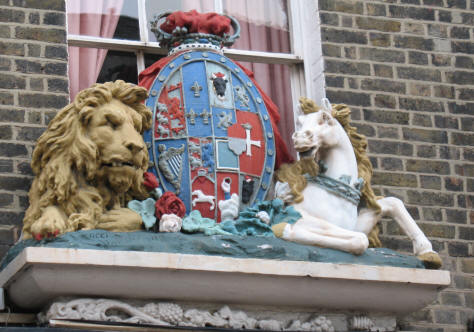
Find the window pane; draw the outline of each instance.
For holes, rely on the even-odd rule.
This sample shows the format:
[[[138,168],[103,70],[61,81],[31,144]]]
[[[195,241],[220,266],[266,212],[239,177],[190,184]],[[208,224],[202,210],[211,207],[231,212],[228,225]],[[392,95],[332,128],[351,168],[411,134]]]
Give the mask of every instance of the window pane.
[[[131,53],[115,51],[110,51],[103,49],[91,48],[69,47],[69,70],[70,96],[72,100],[78,92],[88,87],[97,82],[101,83],[114,80],[121,79],[128,82],[137,83],[137,62],[135,54]]]
[[[288,23],[287,0],[223,0],[224,13],[234,17],[238,20],[241,27],[241,35],[232,48],[256,51],[276,52],[287,53],[291,52]]]
[[[145,54],[144,59],[145,57],[145,68],[147,68],[153,64],[157,61],[164,57],[165,57],[165,55],[151,54]]]
[[[116,51],[108,51],[107,55],[98,77],[97,80],[98,83],[103,83],[108,81],[123,80],[127,82],[137,84],[138,82],[137,62],[136,55],[132,53]]]
[[[146,3],[147,21],[148,27],[149,41],[157,42],[156,38],[152,31],[150,30],[150,26],[149,22],[152,21],[155,15],[160,14],[164,12],[171,12],[179,10],[188,11],[194,9],[200,12],[210,12],[214,11],[214,0],[159,0],[161,1],[153,0],[147,0]],[[160,21],[164,23],[164,20]]]
[[[95,0],[82,0],[80,1],[74,0],[67,1],[68,29],[68,34],[84,35],[107,38],[111,38],[135,40],[139,40],[138,8],[136,0],[105,0],[101,1]]]

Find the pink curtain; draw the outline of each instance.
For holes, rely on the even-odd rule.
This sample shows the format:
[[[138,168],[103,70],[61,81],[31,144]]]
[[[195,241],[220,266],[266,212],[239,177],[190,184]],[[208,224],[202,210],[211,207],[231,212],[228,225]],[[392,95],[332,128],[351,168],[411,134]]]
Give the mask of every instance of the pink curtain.
[[[282,7],[276,4],[283,5],[281,1],[274,1],[272,6],[265,1],[245,0],[247,1],[225,1],[224,4],[228,6],[225,11],[235,17],[234,13],[241,13],[240,16],[245,17],[245,12],[251,20],[253,16],[255,21],[246,21],[240,17],[239,22],[241,26],[241,36],[234,45],[233,48],[271,52],[290,53],[291,51],[289,36],[285,12],[281,11]],[[251,63],[247,62],[243,65],[253,71],[255,75],[256,80],[279,108],[281,119],[278,125],[284,142],[291,142],[291,136],[294,131],[293,104],[291,96],[290,74],[289,67],[284,65],[273,65],[258,63]],[[288,144],[290,152],[293,156],[297,156],[292,144]],[[256,17],[257,13],[262,13],[260,18]]]
[[[68,31],[69,34],[94,36],[108,38],[112,38],[114,34],[120,15],[123,4],[123,0],[86,0],[76,1],[67,1]],[[69,47],[69,70],[70,96],[71,101],[79,91],[86,88],[95,83],[100,72],[107,53],[105,49]]]
[[[214,12],[215,11],[214,6],[214,0],[183,0],[182,3],[182,10],[184,11],[188,11],[194,9],[202,13],[210,12]]]
[[[241,27],[241,36],[231,48],[258,51],[291,53],[286,6],[286,1],[280,0],[223,0],[224,13],[233,16],[238,20]],[[244,62],[243,65],[254,72],[256,80],[273,101],[279,108],[281,120],[278,126],[285,142],[291,142],[291,136],[294,131],[293,102],[291,97],[290,74],[288,66]],[[183,10],[195,9],[201,12],[209,12],[214,11],[213,0],[183,0]],[[290,153],[296,157],[296,152],[291,144],[289,144]]]
[[[280,0],[246,0],[242,1],[228,0],[223,0],[224,10],[225,14],[231,15],[238,20],[244,22],[250,22],[254,24],[268,27],[277,30],[282,30],[288,32],[287,12],[286,7],[286,1]]]

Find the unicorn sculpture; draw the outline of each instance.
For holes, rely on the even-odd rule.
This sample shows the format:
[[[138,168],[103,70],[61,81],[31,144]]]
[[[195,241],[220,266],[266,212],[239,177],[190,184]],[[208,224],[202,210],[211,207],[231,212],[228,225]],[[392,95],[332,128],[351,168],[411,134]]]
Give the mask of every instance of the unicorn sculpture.
[[[292,164],[287,164],[281,167],[276,176],[278,181],[275,188],[275,195],[291,205],[303,216],[293,224],[282,223],[274,225],[272,229],[276,236],[286,240],[300,243],[337,249],[355,254],[362,254],[369,247],[369,237],[373,246],[379,246],[377,222],[384,216],[393,218],[412,241],[414,254],[429,268],[440,268],[442,259],[433,250],[430,242],[407,211],[402,201],[394,197],[376,197],[370,185],[372,167],[366,153],[367,141],[365,137],[357,133],[355,128],[349,125],[350,109],[344,105],[332,105],[324,98],[322,110],[312,101],[302,97],[299,104],[304,114],[298,117],[298,124],[301,129],[293,134],[293,143],[300,156],[300,160]]]

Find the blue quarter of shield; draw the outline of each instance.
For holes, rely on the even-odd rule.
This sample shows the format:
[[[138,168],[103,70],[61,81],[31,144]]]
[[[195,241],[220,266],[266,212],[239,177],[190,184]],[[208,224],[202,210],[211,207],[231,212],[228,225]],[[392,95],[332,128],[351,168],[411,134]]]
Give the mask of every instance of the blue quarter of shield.
[[[228,135],[227,128],[236,123],[235,113],[234,110],[231,110],[219,108],[214,108],[212,113],[213,119],[214,135],[217,137],[227,137]]]
[[[164,190],[165,191],[172,191],[178,194],[177,195],[185,204],[190,202],[189,188],[190,184],[189,175],[189,163],[187,143],[187,139],[180,139],[176,140],[164,140],[156,145],[157,153],[157,160],[159,172],[160,183]]]
[[[185,99],[189,105],[198,106],[209,109],[208,89],[206,77],[206,72],[205,63],[200,61],[195,61],[189,63],[182,67],[182,75],[188,79],[183,80],[183,90]]]
[[[217,167],[220,169],[237,169],[237,171],[239,167],[238,156],[235,154],[230,150],[228,145],[228,141],[221,140],[217,140],[216,142],[217,146],[217,163],[218,163]]]

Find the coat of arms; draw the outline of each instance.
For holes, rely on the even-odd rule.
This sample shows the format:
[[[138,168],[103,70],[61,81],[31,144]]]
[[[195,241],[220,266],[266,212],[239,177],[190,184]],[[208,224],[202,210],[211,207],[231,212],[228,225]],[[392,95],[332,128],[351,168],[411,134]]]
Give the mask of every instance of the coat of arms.
[[[251,80],[236,63],[214,50],[187,50],[175,56],[162,68],[152,85],[146,105],[152,109],[154,118],[152,129],[144,134],[144,138],[148,145],[152,168],[159,178],[163,191],[173,191],[184,201],[188,212],[197,208],[204,217],[220,219],[220,211],[216,207],[219,201],[228,199],[231,194],[237,194],[240,199],[240,206],[247,206],[258,200],[263,200],[271,182],[275,163],[275,145],[271,121],[261,95]],[[230,192],[223,190],[223,186],[230,186]]]

